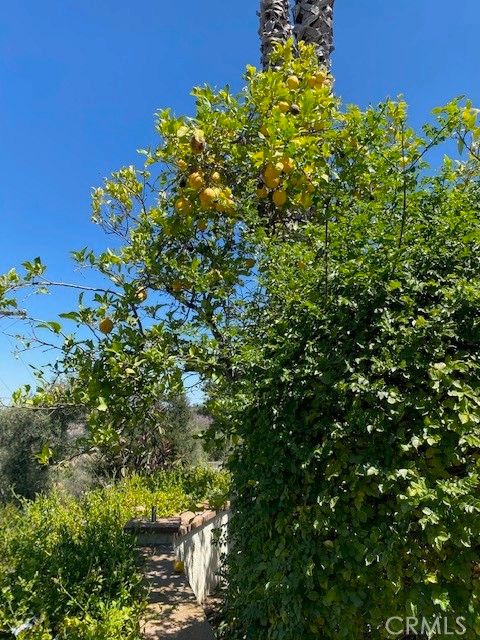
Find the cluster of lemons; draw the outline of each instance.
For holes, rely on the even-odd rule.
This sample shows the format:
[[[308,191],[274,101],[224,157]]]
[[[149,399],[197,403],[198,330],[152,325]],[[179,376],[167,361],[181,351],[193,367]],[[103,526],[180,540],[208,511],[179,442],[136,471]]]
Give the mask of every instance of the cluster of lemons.
[[[222,185],[222,176],[216,170],[207,175],[200,169],[191,172],[181,183],[183,193],[175,200],[175,208],[178,213],[188,215],[194,210],[195,201],[199,202],[201,210],[208,211],[215,211],[229,215],[235,211],[235,204],[232,192],[230,188]],[[190,148],[195,155],[202,154],[206,148],[205,133],[200,129],[195,129],[190,141]],[[177,168],[184,174],[188,171],[189,166],[186,160],[181,159],[177,161]],[[201,231],[205,230],[207,225],[206,221],[200,220],[197,225]]]
[[[285,157],[274,164],[270,162],[264,170],[262,175],[262,179],[259,183],[257,190],[257,197],[261,199],[266,198],[272,193],[272,200],[277,207],[283,207],[287,202],[288,198],[287,191],[284,184],[282,186],[282,176],[291,172],[294,168],[294,164],[292,158]]]
[[[190,146],[187,153],[180,152],[183,158],[176,158],[175,164],[179,172],[179,189],[174,204],[175,212],[186,217],[198,212],[195,222],[197,229],[202,232],[207,231],[209,214],[216,213],[235,218],[237,209],[232,191],[225,183],[215,159],[209,155],[204,131],[198,128],[193,130],[182,125],[175,135],[180,139],[182,146],[184,141]],[[310,167],[298,167],[294,159],[284,152],[279,151],[274,153],[272,161],[262,167],[256,194],[258,199],[270,198],[276,208],[284,208],[289,202],[307,208],[311,206],[314,188],[311,175],[312,171]],[[299,116],[301,114],[302,92],[309,89],[323,89],[329,81],[327,71],[320,71],[301,80],[296,74],[289,75],[284,82],[284,92],[274,108],[283,115]],[[109,317],[103,317],[99,323],[99,330],[106,336],[114,330],[114,321]],[[188,282],[176,278],[170,285],[172,293],[180,293],[188,287]],[[135,302],[140,304],[146,301],[148,293],[145,287],[139,287],[135,295]],[[255,267],[256,261],[252,258],[242,259],[240,268],[248,272]],[[259,132],[266,138],[270,137],[269,129],[264,123]]]
[[[311,193],[314,189],[307,171],[295,172],[296,167],[294,160],[290,157],[285,155],[280,157],[274,162],[270,162],[263,168],[262,175],[257,188],[257,198],[262,199],[270,197],[277,208],[285,207],[289,199],[289,187],[295,187],[301,191],[297,194],[295,203],[305,207],[311,206],[312,202]],[[286,87],[293,93],[293,99],[290,103],[285,100],[279,101],[276,106],[281,113],[297,116],[301,113],[301,107],[294,101],[302,87],[302,82],[298,76],[290,74],[285,83]],[[328,78],[327,71],[320,71],[314,75],[306,78],[305,85],[311,89],[319,89],[324,87]],[[269,131],[265,124],[261,126],[260,131],[264,137],[269,138]],[[288,176],[294,172],[295,176]]]

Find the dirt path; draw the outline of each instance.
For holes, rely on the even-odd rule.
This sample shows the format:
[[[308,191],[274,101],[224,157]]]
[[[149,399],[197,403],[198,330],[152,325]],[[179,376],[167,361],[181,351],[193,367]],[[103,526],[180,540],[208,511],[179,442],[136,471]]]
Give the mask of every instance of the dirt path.
[[[197,602],[184,574],[175,574],[174,569],[175,555],[170,548],[145,548],[141,550],[145,563],[144,573],[150,587],[149,605],[142,629],[144,640],[214,640],[213,630],[206,620],[204,610]]]

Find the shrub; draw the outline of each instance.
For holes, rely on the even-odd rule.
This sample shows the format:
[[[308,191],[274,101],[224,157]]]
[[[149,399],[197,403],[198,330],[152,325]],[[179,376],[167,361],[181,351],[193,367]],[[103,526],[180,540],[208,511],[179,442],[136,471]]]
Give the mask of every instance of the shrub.
[[[361,309],[333,305],[322,319],[295,309],[296,320],[289,323],[290,350],[286,353],[282,338],[263,355],[270,364],[270,383],[256,387],[258,404],[238,427],[244,441],[232,462],[237,498],[233,528],[236,547],[241,553],[232,556],[231,575],[235,612],[241,611],[242,631],[247,638],[338,638],[381,638],[386,620],[392,616],[461,617],[468,618],[468,638],[478,637],[479,495],[478,459],[479,433],[478,360],[470,345],[478,340],[478,297],[468,300],[464,291],[465,282],[450,282],[442,292],[418,287],[394,291],[379,281],[364,288],[353,284],[341,287],[341,297],[355,295]],[[426,325],[415,321],[425,317]]]
[[[90,491],[79,500],[56,493],[39,497],[33,502],[24,500],[19,508],[8,504],[0,513],[0,630],[6,632],[36,615],[41,622],[21,637],[43,640],[66,638],[74,640],[133,640],[139,638],[139,620],[144,608],[144,592],[136,562],[134,539],[123,533],[123,526],[129,518],[142,512],[149,513],[152,505],[156,505],[158,517],[168,517],[189,508],[194,499],[206,500],[220,486],[225,486],[225,475],[199,469],[188,472],[163,473],[145,479],[135,475],[109,487]],[[204,483],[200,489],[191,484],[196,476]]]

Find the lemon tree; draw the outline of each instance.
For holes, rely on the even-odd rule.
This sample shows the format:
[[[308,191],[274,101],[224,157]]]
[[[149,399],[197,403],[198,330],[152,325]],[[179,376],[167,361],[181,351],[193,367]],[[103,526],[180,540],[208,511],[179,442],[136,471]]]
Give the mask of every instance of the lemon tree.
[[[91,268],[106,279],[104,287],[80,287],[79,308],[62,314],[62,324],[56,320],[35,325],[50,332],[62,354],[52,367],[52,376],[72,382],[61,400],[46,371],[41,369],[33,403],[69,402],[89,408],[91,433],[94,444],[120,448],[132,423],[156,424],[159,397],[179,390],[185,373],[194,372],[204,381],[236,377],[234,356],[244,330],[250,331],[249,305],[264,304],[265,292],[257,277],[265,241],[291,234],[295,226],[311,218],[315,188],[325,183],[330,151],[321,130],[331,128],[338,102],[332,93],[330,76],[318,67],[313,51],[304,45],[298,58],[291,42],[276,54],[285,67],[263,73],[249,66],[246,73],[247,87],[239,96],[233,96],[227,88],[215,93],[207,87],[193,89],[197,112],[194,118],[176,117],[167,110],[157,113],[158,147],[142,151],[144,167],[122,167],[93,193],[93,220],[118,240],[119,248],[96,254],[86,248],[72,253],[79,266]],[[24,272],[12,270],[0,280],[1,312],[16,312],[16,292],[29,286],[44,294],[65,283],[51,282],[40,258],[24,263]],[[16,396],[19,401],[29,400],[30,388]],[[72,321],[81,331],[71,331]]]

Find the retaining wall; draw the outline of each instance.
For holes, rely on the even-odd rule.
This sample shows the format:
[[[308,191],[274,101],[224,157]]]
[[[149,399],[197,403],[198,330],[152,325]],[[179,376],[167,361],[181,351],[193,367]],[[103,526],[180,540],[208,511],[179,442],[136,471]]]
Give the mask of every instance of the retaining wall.
[[[174,548],[178,558],[184,563],[186,576],[198,602],[203,603],[208,595],[214,591],[221,581],[220,573],[224,557],[228,550],[227,535],[227,528],[230,515],[229,510],[220,512],[207,512],[195,516],[185,528],[185,514],[182,514],[182,532],[174,538]]]

